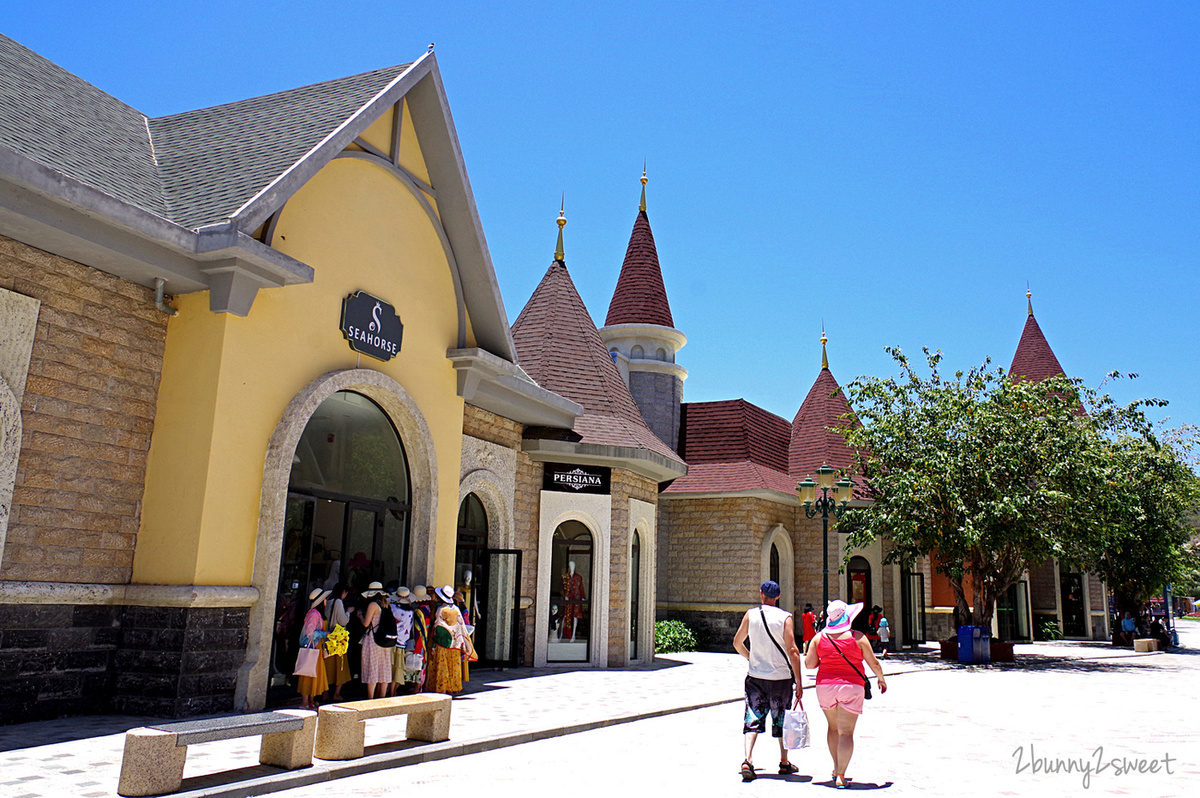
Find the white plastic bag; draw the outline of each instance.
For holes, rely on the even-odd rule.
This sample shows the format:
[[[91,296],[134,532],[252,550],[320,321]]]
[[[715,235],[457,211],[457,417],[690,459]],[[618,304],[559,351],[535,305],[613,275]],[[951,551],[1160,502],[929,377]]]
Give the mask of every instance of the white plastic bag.
[[[787,750],[796,750],[809,747],[810,739],[808,717],[803,707],[796,707],[785,711],[783,726],[783,737],[784,745]]]

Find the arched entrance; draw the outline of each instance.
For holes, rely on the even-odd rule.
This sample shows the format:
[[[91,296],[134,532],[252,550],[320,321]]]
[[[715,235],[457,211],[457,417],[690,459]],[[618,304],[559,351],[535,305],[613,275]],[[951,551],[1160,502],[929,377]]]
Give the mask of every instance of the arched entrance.
[[[400,584],[409,581],[411,486],[404,447],[389,418],[375,402],[358,392],[337,391],[319,404],[306,424],[294,453],[288,484],[271,656],[270,689],[289,699],[300,625],[308,606],[307,596],[314,588],[333,589],[339,582],[360,593],[371,581]]]
[[[553,534],[551,543],[550,622],[547,650],[547,663],[590,662],[591,620],[591,600],[593,593],[593,537],[589,529],[580,521],[568,520],[559,525]]]
[[[871,576],[871,567],[869,562],[865,557],[855,556],[849,559],[847,566],[847,597],[846,602],[850,604],[862,602],[864,606],[864,613],[869,610],[872,605]]]

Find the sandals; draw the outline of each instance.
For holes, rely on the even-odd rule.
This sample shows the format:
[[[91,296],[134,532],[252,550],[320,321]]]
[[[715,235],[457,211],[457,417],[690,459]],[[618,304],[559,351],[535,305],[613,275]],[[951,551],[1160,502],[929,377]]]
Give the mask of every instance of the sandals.
[[[839,774],[835,773],[834,786],[838,789],[846,789],[849,787],[848,780],[844,774]]]
[[[799,768],[791,762],[780,762],[778,772],[781,775],[792,775],[799,772]]]
[[[753,781],[756,777],[755,769],[749,760],[744,760],[741,766],[741,775],[743,782],[748,782]]]

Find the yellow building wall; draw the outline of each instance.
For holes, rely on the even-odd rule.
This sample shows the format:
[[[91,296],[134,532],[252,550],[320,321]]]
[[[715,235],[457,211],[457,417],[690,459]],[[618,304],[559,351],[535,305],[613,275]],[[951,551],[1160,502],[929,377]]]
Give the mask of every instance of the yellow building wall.
[[[170,321],[133,580],[144,584],[250,585],[254,559],[266,448],[288,402],[315,378],[329,371],[362,367],[381,371],[401,383],[417,403],[430,429],[436,460],[439,499],[436,515],[434,582],[451,582],[455,547],[463,403],[456,395],[456,374],[444,353],[457,345],[457,314],[452,274],[435,228],[410,192],[389,171],[361,159],[334,159],[288,201],[275,228],[273,247],[313,267],[316,276],[312,284],[260,290],[248,318],[209,312],[206,292],[177,297],[178,316]],[[353,352],[338,328],[342,298],[361,289],[394,304],[404,326],[401,353],[386,363]]]

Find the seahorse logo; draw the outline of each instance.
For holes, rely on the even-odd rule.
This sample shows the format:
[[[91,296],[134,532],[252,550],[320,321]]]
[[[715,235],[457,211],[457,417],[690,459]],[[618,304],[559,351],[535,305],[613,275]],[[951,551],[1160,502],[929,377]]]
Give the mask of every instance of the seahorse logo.
[[[369,326],[369,330],[372,332],[381,332],[381,320],[379,315],[381,310],[381,304],[376,302],[372,311],[371,315],[373,319]]]

